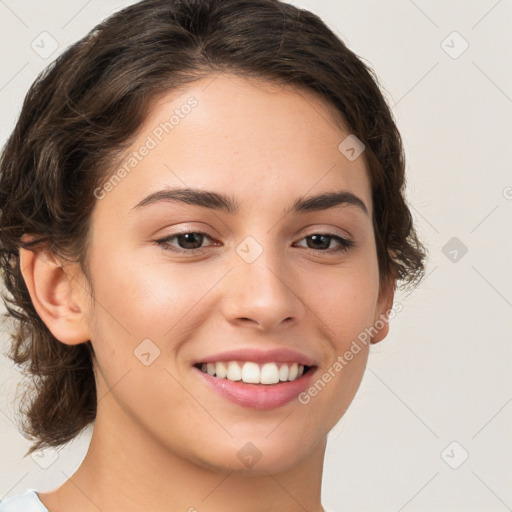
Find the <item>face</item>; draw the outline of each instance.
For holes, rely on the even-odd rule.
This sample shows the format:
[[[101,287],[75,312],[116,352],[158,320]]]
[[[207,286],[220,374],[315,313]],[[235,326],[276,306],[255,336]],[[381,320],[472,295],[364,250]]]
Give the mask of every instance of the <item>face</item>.
[[[159,98],[122,163],[109,174],[111,180],[97,192],[88,255],[95,301],[89,313],[90,338],[95,351],[99,395],[110,390],[108,400],[100,400],[97,412],[122,430],[136,424],[144,441],[204,466],[246,471],[246,456],[261,457],[253,470],[280,471],[299,463],[315,450],[347,409],[360,383],[368,357],[368,344],[360,344],[359,350],[341,370],[335,365],[366,327],[372,326],[389,305],[380,286],[372,214],[370,181],[363,157],[348,159],[337,147],[350,134],[335,123],[330,106],[313,94],[229,75],[202,78],[178,94],[174,92]],[[339,194],[336,201],[307,201],[314,196]]]

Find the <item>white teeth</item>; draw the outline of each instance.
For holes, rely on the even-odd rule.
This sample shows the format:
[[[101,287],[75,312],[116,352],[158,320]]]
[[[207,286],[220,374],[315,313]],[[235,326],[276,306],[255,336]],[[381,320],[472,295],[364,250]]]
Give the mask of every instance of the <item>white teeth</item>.
[[[295,380],[297,378],[298,374],[298,367],[297,363],[293,363],[289,369],[289,373],[288,380],[291,381]]]
[[[216,371],[215,370],[215,375],[219,378],[226,378],[227,374],[227,368],[225,364],[221,362],[217,362],[219,363],[215,363]]]
[[[297,363],[279,363],[271,362],[260,365],[254,362],[248,362],[240,363],[236,361],[230,361],[228,362],[204,363],[200,366],[202,371],[218,378],[234,381],[242,381],[249,384],[261,384],[270,385],[282,382],[295,380],[301,377],[304,372],[304,366]]]
[[[242,372],[240,367],[237,362],[232,361],[228,363],[227,372],[227,379],[232,381],[236,381],[241,380],[242,376]]]
[[[251,362],[247,362],[243,364],[242,373],[242,378],[243,382],[248,383],[260,383],[260,372],[258,364]]]
[[[274,384],[279,382],[279,370],[276,363],[265,363],[261,370],[261,375],[260,380],[262,384]]]

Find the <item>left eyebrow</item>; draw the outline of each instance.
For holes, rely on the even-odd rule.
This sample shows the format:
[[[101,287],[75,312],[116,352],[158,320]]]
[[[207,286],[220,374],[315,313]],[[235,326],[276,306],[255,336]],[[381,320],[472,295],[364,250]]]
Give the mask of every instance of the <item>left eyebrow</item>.
[[[163,201],[174,202],[179,202],[225,212],[232,215],[237,215],[240,211],[240,203],[234,198],[228,195],[211,191],[189,188],[168,188],[150,194],[133,207],[132,210],[153,204]],[[366,215],[369,215],[368,210],[364,202],[357,195],[345,190],[341,190],[333,192],[328,192],[313,196],[307,197],[302,196],[296,199],[292,206],[287,209],[285,213],[304,213],[314,211],[321,211],[343,205],[352,205],[357,207],[363,211]]]
[[[348,191],[342,190],[339,191],[323,193],[315,196],[306,197],[300,196],[286,212],[300,212],[319,211],[324,210],[342,205],[351,205],[359,207],[366,215],[369,215],[368,210],[364,202],[356,195]]]

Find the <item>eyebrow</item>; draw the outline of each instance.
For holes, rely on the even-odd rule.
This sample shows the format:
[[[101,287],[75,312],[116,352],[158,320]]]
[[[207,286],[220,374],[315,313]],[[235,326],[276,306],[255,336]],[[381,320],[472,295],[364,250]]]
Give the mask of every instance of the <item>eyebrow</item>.
[[[233,197],[223,193],[190,188],[167,188],[150,194],[139,202],[133,209],[140,208],[163,201],[168,202],[179,202],[225,212],[232,215],[238,214],[241,210],[239,202]],[[295,200],[291,207],[286,210],[286,214],[293,212],[296,213],[304,213],[316,211],[321,211],[339,206],[350,205],[358,207],[367,215],[369,215],[368,210],[364,202],[357,195],[345,190],[322,193],[318,195],[307,197],[301,196]]]

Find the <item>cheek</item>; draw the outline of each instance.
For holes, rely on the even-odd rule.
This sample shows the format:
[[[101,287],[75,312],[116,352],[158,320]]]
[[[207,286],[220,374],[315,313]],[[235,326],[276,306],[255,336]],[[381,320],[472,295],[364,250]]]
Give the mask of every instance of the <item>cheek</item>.
[[[372,252],[368,250],[363,257],[353,260],[351,265],[315,277],[315,287],[309,286],[311,302],[318,305],[315,312],[322,321],[322,335],[330,341],[331,351],[329,360],[318,377],[322,382],[316,387],[321,389],[324,383],[329,387],[329,398],[324,398],[336,405],[336,411],[345,410],[355,394],[362,378],[368,358],[370,342],[368,330],[374,324],[379,288],[379,278],[377,261]]]
[[[364,330],[372,324],[375,311],[375,302],[377,297],[378,279],[372,284],[365,273],[359,274],[355,269],[349,273],[344,273],[344,277],[335,286],[332,282],[321,295],[322,299],[317,314],[322,320],[322,334],[330,343],[329,356],[317,373],[310,386],[298,399],[312,417],[319,418],[326,432],[335,425],[348,409],[358,390],[366,367],[369,353],[370,340]]]
[[[314,287],[310,284],[308,288],[313,303],[318,304],[317,311],[319,316],[323,321],[326,337],[330,339],[338,354],[343,353],[352,342],[362,332],[374,323],[379,289],[379,277],[376,259],[371,257],[371,252],[367,257],[359,259],[352,264],[334,271],[319,273],[314,280]]]
[[[184,271],[170,273],[169,267],[132,261],[127,258],[115,261],[102,258],[101,264],[93,262],[91,266],[97,270],[93,275],[95,302],[91,338],[101,372],[99,395],[110,398],[103,403],[106,409],[111,401],[122,403],[124,408],[134,416],[149,418],[154,417],[155,411],[161,411],[163,402],[170,406],[165,415],[169,421],[173,411],[179,410],[185,415],[191,407],[188,397],[166,369],[170,358],[176,359],[180,341],[189,326],[188,317],[197,301],[204,293],[195,285],[191,285],[190,278]]]
[[[96,316],[101,332],[117,333],[116,339],[130,337],[135,341],[150,338],[157,340],[172,337],[174,330],[182,325],[182,321],[198,301],[203,293],[201,283],[196,272],[186,271],[177,264],[174,270],[170,270],[169,266],[142,261],[133,261],[126,258],[110,263],[104,261],[95,276]],[[203,287],[207,285],[211,278]]]

